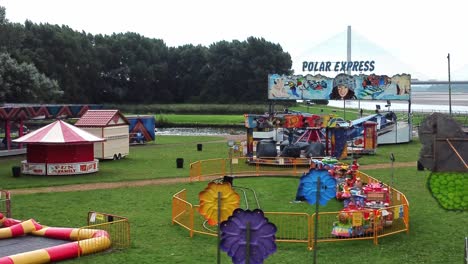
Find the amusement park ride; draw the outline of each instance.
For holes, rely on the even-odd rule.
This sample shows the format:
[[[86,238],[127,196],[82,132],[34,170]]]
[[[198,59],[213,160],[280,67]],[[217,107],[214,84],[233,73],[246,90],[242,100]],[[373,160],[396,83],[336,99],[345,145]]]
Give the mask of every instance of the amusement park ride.
[[[268,97],[272,103],[276,100],[375,100],[387,100],[388,104],[391,100],[408,101],[408,117],[406,121],[398,119],[395,113],[391,112],[382,113],[378,110],[373,114],[351,121],[346,121],[333,114],[314,114],[286,111],[279,113],[271,112],[263,115],[245,114],[245,126],[247,130],[247,156],[257,159],[263,158],[291,157],[296,159],[329,156],[339,159],[345,159],[348,153],[369,154],[376,154],[377,144],[389,144],[402,143],[411,141],[412,135],[410,112],[411,101],[411,76],[407,74],[400,74],[391,76],[371,74],[350,75],[340,72],[334,79],[320,75],[299,75],[289,76],[274,74],[268,75]]]
[[[90,109],[101,109],[102,105],[81,105],[77,104],[75,105],[71,104],[65,105],[34,105],[13,104],[9,105],[4,105],[0,107],[0,125],[4,132],[4,134],[0,150],[0,156],[9,155],[17,155],[26,153],[25,144],[17,144],[12,141],[15,138],[21,137],[26,134],[27,134],[28,130],[25,124],[28,121],[34,120],[53,119],[78,118]]]
[[[347,157],[348,152],[374,154],[376,150],[377,144],[376,122],[366,121],[360,126],[350,127],[350,124],[332,114],[325,114],[321,115],[292,112],[285,112],[283,113],[276,113],[269,115],[253,115],[249,114],[245,115],[245,125],[247,129],[247,156],[257,158],[274,158],[278,157],[301,158],[305,159],[328,156],[332,156],[342,160]],[[269,131],[271,137],[265,138],[268,134],[264,131]],[[272,135],[281,135],[276,137]],[[264,136],[260,139],[258,136]]]

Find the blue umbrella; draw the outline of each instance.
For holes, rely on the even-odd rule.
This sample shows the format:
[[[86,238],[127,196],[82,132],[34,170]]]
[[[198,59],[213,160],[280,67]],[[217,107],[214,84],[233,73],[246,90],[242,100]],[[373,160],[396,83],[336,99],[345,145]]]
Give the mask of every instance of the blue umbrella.
[[[305,174],[301,177],[297,195],[297,197],[301,197],[305,199],[309,204],[315,204],[316,206],[315,216],[314,233],[314,263],[316,263],[317,253],[317,242],[318,224],[319,204],[323,206],[331,199],[335,197],[336,193],[336,180],[329,175],[328,170],[322,169],[311,169],[308,174]]]
[[[327,170],[310,170],[308,174],[306,174],[301,177],[297,196],[302,197],[310,204],[315,204],[317,201],[317,196],[319,197],[319,201],[318,201],[320,205],[324,206],[330,199],[335,198],[336,192],[336,180],[330,176]],[[317,182],[320,178],[320,189],[317,188]],[[319,196],[317,194],[319,191]]]

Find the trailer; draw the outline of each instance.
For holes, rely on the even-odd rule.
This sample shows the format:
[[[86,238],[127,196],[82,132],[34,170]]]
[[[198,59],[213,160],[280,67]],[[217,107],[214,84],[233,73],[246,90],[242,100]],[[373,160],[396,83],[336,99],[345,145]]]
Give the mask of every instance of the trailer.
[[[126,157],[129,153],[129,122],[125,116],[118,110],[88,110],[74,125],[96,136],[106,139],[106,141],[95,143],[94,148],[94,157],[98,159],[109,159],[117,160]]]
[[[144,144],[150,141],[155,141],[155,125],[156,121],[153,115],[131,115],[126,117],[129,122],[129,140],[130,145],[140,144]]]

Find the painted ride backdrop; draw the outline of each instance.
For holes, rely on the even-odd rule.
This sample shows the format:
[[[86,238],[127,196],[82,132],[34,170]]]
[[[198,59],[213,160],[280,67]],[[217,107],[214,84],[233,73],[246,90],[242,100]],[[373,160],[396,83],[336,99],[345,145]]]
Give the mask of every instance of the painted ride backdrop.
[[[322,99],[331,100],[339,100],[343,99],[350,100],[410,100],[411,90],[411,75],[407,74],[398,74],[393,76],[370,74],[372,75],[351,75],[340,73],[335,78],[331,78],[321,75],[308,75],[304,76],[300,75],[289,76],[274,74],[268,75],[268,99],[275,100],[318,100]],[[347,89],[345,96],[339,95],[338,86],[345,86]]]

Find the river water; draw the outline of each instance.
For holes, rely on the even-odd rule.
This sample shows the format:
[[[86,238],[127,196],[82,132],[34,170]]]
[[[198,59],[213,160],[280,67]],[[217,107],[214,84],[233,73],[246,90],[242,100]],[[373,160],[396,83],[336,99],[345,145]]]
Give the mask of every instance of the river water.
[[[416,91],[412,91],[411,106],[411,110],[414,112],[430,112],[434,111],[441,112],[449,112],[449,98],[448,93],[438,92]],[[186,135],[209,136],[214,136],[245,135],[247,129],[243,128],[221,128],[217,127],[187,128],[173,127],[175,128],[158,128],[156,134],[157,135]],[[404,101],[391,101],[390,108],[384,106],[388,103],[385,101],[375,101],[365,100],[358,101],[345,101],[345,106],[349,108],[373,110],[376,109],[376,105],[380,105],[382,111],[388,110],[399,111],[408,111],[408,102]],[[460,113],[468,115],[468,93],[451,93],[452,113]],[[343,108],[343,101],[334,101],[330,100],[328,105]]]
[[[438,92],[413,91],[411,95],[411,108],[412,112],[426,112],[430,111],[445,112],[449,112],[449,100],[452,105],[452,112],[466,112],[468,115],[468,93],[452,93],[450,101],[448,93]],[[376,105],[380,105],[382,110],[388,110],[388,108],[384,106],[387,105],[387,101],[354,100],[352,101],[345,101],[345,106],[351,108],[372,110],[376,109]],[[408,101],[391,101],[390,110],[408,110]],[[329,106],[339,107],[343,107],[343,101],[329,101]]]
[[[224,136],[241,135],[245,135],[247,129],[243,128],[231,128],[209,127],[198,127],[194,128],[178,127],[174,127],[170,128],[157,128],[156,136],[161,135],[181,135],[188,136],[186,135],[197,136]]]

